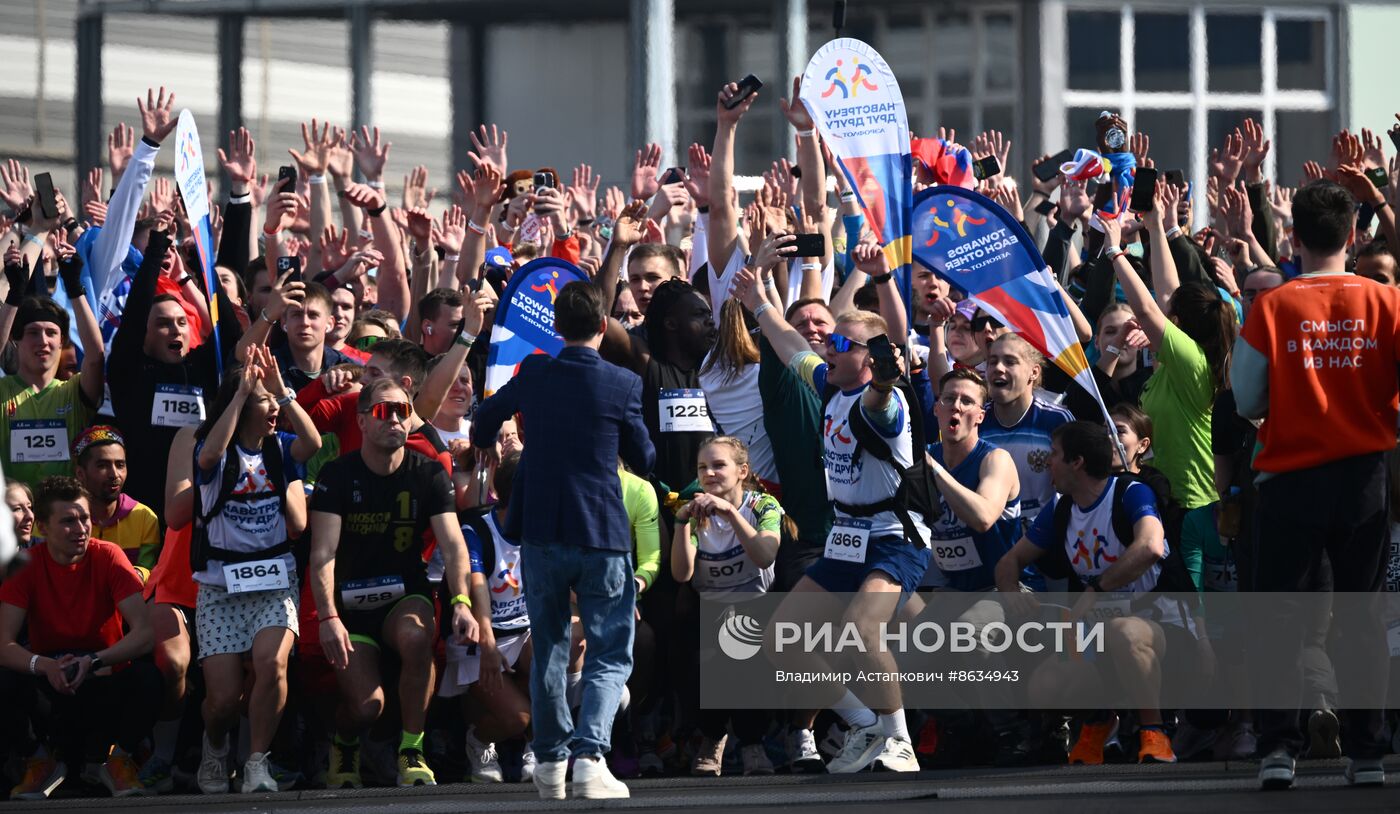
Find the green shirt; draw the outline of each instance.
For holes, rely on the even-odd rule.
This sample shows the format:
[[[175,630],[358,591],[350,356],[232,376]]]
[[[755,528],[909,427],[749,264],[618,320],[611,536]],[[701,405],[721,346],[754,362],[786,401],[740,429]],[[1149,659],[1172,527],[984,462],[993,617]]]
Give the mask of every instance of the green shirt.
[[[80,373],[65,381],[54,379],[43,390],[37,391],[17,375],[0,379],[0,405],[3,409],[4,420],[0,422],[0,458],[7,479],[24,482],[36,490],[43,477],[74,474],[70,457],[71,441],[94,419],[96,408],[86,404],[81,385],[82,377]]]
[[[644,589],[651,586],[657,577],[660,565],[659,505],[655,490],[649,482],[627,471],[619,469],[623,502],[628,516],[635,550],[636,564],[635,576],[643,581]]]
[[[1172,323],[1168,323],[1157,353],[1157,369],[1145,386],[1141,400],[1142,406],[1153,422],[1153,465],[1166,475],[1171,485],[1173,497],[1188,511],[1217,501],[1213,478],[1214,461],[1211,449],[1211,413],[1215,392],[1210,364],[1198,344]]]

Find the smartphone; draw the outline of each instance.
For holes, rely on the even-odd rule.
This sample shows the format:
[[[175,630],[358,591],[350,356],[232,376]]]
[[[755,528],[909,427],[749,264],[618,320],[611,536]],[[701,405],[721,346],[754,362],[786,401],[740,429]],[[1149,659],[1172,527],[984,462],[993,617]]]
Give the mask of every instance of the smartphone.
[[[867,348],[871,357],[874,380],[882,382],[890,382],[896,380],[899,375],[898,367],[895,360],[892,346],[886,334],[879,334],[867,340]]]
[[[1052,156],[1046,161],[1033,167],[1033,172],[1036,178],[1043,182],[1049,182],[1058,174],[1062,165],[1072,160],[1074,156],[1074,150],[1064,149]]]
[[[1001,172],[1001,168],[999,163],[995,156],[988,156],[973,163],[974,176],[978,180],[985,180],[994,176]]]
[[[278,175],[278,181],[281,191],[295,192],[298,183],[297,172],[297,168],[293,165],[284,165],[279,168]],[[283,179],[288,179],[286,184],[282,185]]]
[[[818,233],[800,233],[794,235],[795,241],[790,245],[795,247],[796,251],[790,256],[808,258],[818,258],[823,256],[825,251],[825,235]]]
[[[277,258],[277,278],[279,279],[288,271],[292,272],[286,282],[302,282],[302,264],[300,255],[290,255]]]
[[[676,183],[682,183],[685,179],[685,171],[680,167],[670,167],[662,177],[660,182],[662,186],[670,185]]]
[[[1153,209],[1155,198],[1155,191],[1158,175],[1157,169],[1146,167],[1138,167],[1135,172],[1134,183],[1129,204],[1129,209],[1134,212],[1147,212]]]
[[[1042,216],[1047,216],[1057,208],[1057,204],[1053,201],[1048,199],[1041,202],[1035,207],[1035,211]]]
[[[555,188],[556,184],[553,172],[534,172],[533,181],[533,187],[536,192],[545,188]]]
[[[1093,201],[1093,208],[1096,210],[1103,210],[1114,198],[1114,184],[1110,182],[1105,182],[1098,185],[1095,191]]]
[[[762,81],[752,74],[748,74],[737,83],[738,87],[737,91],[725,104],[726,109],[732,109],[736,107],[749,97],[763,87]]]
[[[57,199],[55,190],[50,173],[44,172],[33,175],[33,182],[41,213],[47,220],[58,216]]]
[[[1385,189],[1389,184],[1389,177],[1387,171],[1382,168],[1368,168],[1364,173],[1378,189]]]
[[[1168,169],[1165,174],[1165,179],[1168,184],[1178,187],[1184,187],[1186,183],[1183,170],[1179,169]]]

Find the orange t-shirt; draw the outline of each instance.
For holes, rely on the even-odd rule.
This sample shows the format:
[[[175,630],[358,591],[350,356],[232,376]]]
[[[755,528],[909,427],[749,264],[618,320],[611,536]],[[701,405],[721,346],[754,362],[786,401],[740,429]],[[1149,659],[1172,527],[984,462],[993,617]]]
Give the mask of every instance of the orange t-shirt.
[[[1268,360],[1268,416],[1259,433],[1262,447],[1253,464],[1258,471],[1277,473],[1307,468],[1358,455],[1395,448],[1400,386],[1396,363],[1400,361],[1400,289],[1349,274],[1298,278],[1259,296],[1252,307],[1243,330],[1243,340]]]
[[[190,545],[193,526],[191,522],[178,529],[167,528],[160,557],[147,582],[145,596],[148,601],[154,598],[155,603],[170,604],[194,609],[196,604],[197,588],[192,578],[190,558]]]

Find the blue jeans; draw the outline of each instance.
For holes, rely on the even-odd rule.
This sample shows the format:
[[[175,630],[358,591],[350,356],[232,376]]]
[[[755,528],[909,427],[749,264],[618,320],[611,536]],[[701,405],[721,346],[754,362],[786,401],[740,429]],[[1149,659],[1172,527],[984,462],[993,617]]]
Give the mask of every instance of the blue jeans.
[[[572,756],[600,756],[609,751],[611,730],[625,683],[631,672],[635,614],[635,587],[630,553],[561,545],[542,545],[525,542],[521,560],[534,650],[530,682],[534,753],[540,762],[560,761]],[[570,647],[570,589],[576,595],[587,648],[582,678],[582,701],[576,729],[565,697]]]

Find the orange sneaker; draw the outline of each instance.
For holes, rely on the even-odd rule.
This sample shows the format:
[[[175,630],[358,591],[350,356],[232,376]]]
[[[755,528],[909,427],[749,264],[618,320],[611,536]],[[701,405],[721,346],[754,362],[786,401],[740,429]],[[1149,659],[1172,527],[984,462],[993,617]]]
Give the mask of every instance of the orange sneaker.
[[[1117,731],[1120,720],[1115,713],[1109,720],[1099,723],[1087,723],[1082,724],[1079,734],[1068,757],[1068,764],[1073,765],[1102,765],[1104,761],[1104,746]]]
[[[1162,731],[1155,729],[1140,729],[1139,734],[1140,743],[1139,754],[1139,763],[1176,763],[1177,759],[1172,749],[1170,740]]]

